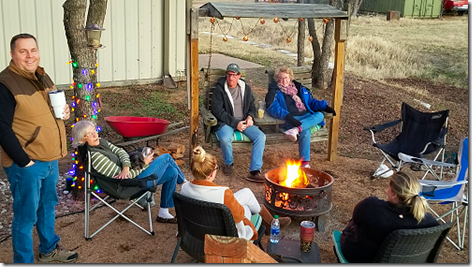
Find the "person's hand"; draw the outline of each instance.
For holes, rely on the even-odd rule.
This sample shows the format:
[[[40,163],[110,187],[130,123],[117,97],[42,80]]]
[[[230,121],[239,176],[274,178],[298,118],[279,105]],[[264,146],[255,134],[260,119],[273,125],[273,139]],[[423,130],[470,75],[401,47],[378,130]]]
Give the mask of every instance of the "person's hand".
[[[332,115],[335,116],[336,116],[336,112],[335,111],[332,107],[328,106],[326,106],[325,111],[325,112],[330,113],[334,114]]]
[[[144,158],[144,163],[148,165],[154,160],[154,152],[150,153],[147,157]]]
[[[120,173],[114,177],[112,178],[119,179],[126,179],[130,178],[129,167],[124,167]]]
[[[301,125],[301,122],[293,117],[292,115],[288,114],[287,116],[286,114],[285,120],[287,121],[295,127],[297,127]]]
[[[70,115],[70,109],[68,104],[67,103],[64,107],[63,112],[63,120],[65,120],[69,119]]]
[[[30,161],[25,167],[29,167],[33,165],[34,165],[35,162],[31,160]]]
[[[249,127],[254,125],[254,122],[252,117],[250,116],[248,116],[245,121],[246,122],[246,126]]]
[[[246,121],[240,121],[237,126],[237,130],[241,132],[242,132],[247,128]]]

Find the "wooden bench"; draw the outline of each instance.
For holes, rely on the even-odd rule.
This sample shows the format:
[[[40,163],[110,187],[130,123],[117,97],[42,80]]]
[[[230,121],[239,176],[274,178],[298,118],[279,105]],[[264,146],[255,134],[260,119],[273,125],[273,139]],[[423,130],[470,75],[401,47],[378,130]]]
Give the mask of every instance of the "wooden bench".
[[[203,102],[200,106],[200,113],[202,117],[202,129],[204,129],[205,141],[211,145],[216,144],[219,148],[219,142],[215,134],[211,132],[211,127],[217,125],[217,120],[211,112],[211,98],[218,79],[225,76],[226,71],[223,69],[210,69],[209,74],[207,69],[202,69],[201,72],[202,77],[203,95]],[[268,112],[264,112],[264,118],[254,118],[255,125],[259,126],[266,135],[266,146],[271,145],[285,143],[294,143],[284,136],[280,126],[286,122],[283,120],[276,119],[269,115]],[[308,77],[310,80],[307,86],[311,85],[311,69],[304,67],[294,67],[294,72],[295,80],[300,81],[305,85]],[[327,141],[329,132],[326,125],[311,134],[311,142]],[[233,141],[233,146],[252,146],[252,142],[247,139],[245,140],[237,140]],[[273,77],[274,70],[267,70],[268,78],[269,84]],[[256,109],[258,100],[264,101],[265,95],[258,98],[255,94]],[[332,118],[332,114],[323,112],[325,116],[325,120]],[[242,79],[247,75],[243,70],[241,74]]]

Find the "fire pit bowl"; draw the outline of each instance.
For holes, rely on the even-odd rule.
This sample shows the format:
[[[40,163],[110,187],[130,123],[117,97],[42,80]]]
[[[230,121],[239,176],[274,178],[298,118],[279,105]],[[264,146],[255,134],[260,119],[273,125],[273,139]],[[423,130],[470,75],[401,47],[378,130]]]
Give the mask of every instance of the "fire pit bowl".
[[[315,217],[318,230],[323,231],[323,222],[319,221],[319,216],[326,214],[332,209],[331,195],[331,191],[334,180],[332,176],[324,172],[309,168],[299,168],[304,171],[309,182],[308,186],[304,188],[295,188],[283,186],[279,184],[279,178],[284,172],[285,168],[277,168],[271,170],[265,174],[265,195],[264,202],[265,206],[275,214],[284,215],[292,217]]]

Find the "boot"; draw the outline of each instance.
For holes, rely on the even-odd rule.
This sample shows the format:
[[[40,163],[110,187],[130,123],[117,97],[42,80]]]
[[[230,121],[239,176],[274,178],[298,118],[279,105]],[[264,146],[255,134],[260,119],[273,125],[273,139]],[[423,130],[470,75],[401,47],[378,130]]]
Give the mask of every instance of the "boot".
[[[273,216],[269,210],[262,204],[261,206],[261,210],[259,214],[262,218],[262,223],[266,228],[265,233],[266,235],[270,235],[271,221],[272,223]],[[289,225],[291,222],[291,218],[289,217],[279,217],[280,227],[280,229],[282,229]]]

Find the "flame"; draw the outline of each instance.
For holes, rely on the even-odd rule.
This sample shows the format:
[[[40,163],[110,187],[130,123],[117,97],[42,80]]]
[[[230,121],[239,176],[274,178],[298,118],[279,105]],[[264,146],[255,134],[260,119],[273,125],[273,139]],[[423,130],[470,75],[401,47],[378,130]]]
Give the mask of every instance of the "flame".
[[[279,184],[283,186],[295,188],[305,188],[308,184],[308,180],[304,172],[300,169],[301,163],[301,161],[295,161],[287,160],[286,164],[285,175],[282,170],[282,176],[281,174],[279,177],[280,181]],[[284,180],[280,179],[280,177],[285,177],[285,179]]]

